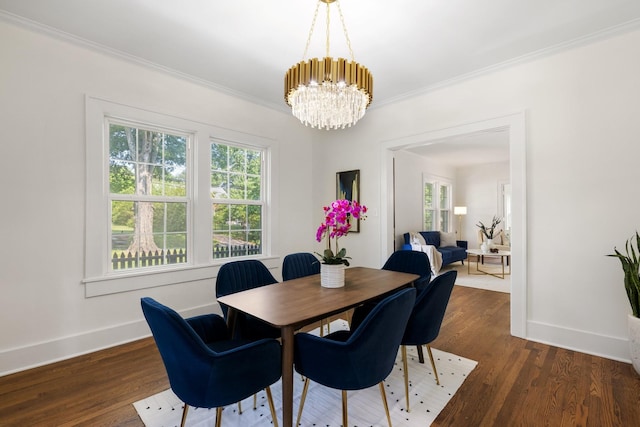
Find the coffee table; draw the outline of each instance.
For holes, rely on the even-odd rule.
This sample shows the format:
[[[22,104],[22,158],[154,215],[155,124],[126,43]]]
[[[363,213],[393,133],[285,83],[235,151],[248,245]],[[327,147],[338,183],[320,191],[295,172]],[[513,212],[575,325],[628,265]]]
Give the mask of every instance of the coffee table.
[[[506,274],[507,275],[511,274],[511,251],[499,251],[496,253],[488,252],[484,252],[479,249],[467,249],[467,254],[476,256],[476,272],[472,273],[470,267],[471,262],[471,258],[468,256],[468,274],[480,274],[490,275],[499,278],[504,279]],[[481,257],[486,258],[500,258],[500,262],[502,267],[502,273],[500,274],[489,272],[485,270],[481,270],[479,267],[479,262]],[[505,258],[507,263],[508,268],[508,272],[505,272]]]

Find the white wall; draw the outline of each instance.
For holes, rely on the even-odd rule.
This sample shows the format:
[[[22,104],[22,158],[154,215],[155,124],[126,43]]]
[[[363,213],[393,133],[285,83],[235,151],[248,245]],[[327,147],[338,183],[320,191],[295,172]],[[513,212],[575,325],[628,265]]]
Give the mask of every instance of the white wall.
[[[638,227],[637,160],[640,156],[639,134],[640,96],[640,31],[634,31],[530,62],[474,78],[397,103],[372,109],[355,127],[339,133],[317,134],[316,139],[322,143],[314,147],[314,184],[318,182],[314,199],[317,206],[331,196],[330,186],[334,172],[344,167],[362,169],[362,202],[381,211],[387,204],[388,182],[382,180],[384,144],[413,135],[440,130],[524,111],[526,116],[526,257],[525,283],[526,299],[526,336],[531,339],[628,361],[626,318],[630,310],[622,284],[623,275],[617,260],[605,256],[616,246],[621,247]],[[380,248],[385,240],[380,227],[380,218],[371,215],[361,232],[349,245],[355,263],[376,266],[381,262]],[[337,164],[331,160],[340,152]]]
[[[394,152],[395,166],[395,244],[395,249],[401,249],[404,242],[404,233],[423,230],[423,174],[448,179],[454,186],[454,192],[458,193],[454,168],[448,165],[439,164],[429,159],[406,151],[399,150]],[[458,226],[456,221],[454,227]]]
[[[499,210],[499,182],[509,181],[509,163],[504,162],[469,166],[456,169],[456,184],[455,191],[456,205],[467,206],[467,215],[462,216],[462,240],[468,240],[468,248],[479,248],[477,235],[478,229],[476,225],[480,220],[486,225],[490,224],[494,215],[501,218],[502,214]],[[496,229],[504,229],[504,223],[501,223]],[[458,219],[456,216],[455,221],[456,229],[458,226]]]
[[[311,249],[314,232],[311,209],[311,134],[290,115],[264,108],[169,75],[0,21],[0,140],[3,160],[0,175],[2,186],[2,208],[0,212],[0,375],[32,366],[132,340],[149,334],[139,306],[140,296],[152,296],[187,315],[216,310],[214,278],[198,281],[86,299],[84,287],[85,195],[85,93],[136,107],[195,120],[278,141],[278,152],[274,209],[281,214],[275,220],[274,257],[268,261],[279,278],[280,254]]]

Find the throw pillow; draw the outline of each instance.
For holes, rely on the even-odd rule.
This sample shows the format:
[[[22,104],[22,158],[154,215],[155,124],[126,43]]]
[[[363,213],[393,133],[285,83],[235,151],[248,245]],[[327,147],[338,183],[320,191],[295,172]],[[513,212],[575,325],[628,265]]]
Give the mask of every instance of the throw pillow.
[[[442,247],[457,246],[456,241],[455,235],[452,231],[451,233],[440,232],[440,236],[441,242],[440,246]]]
[[[423,237],[420,233],[416,232],[410,232],[410,239],[412,244],[425,245],[426,245],[426,243]]]

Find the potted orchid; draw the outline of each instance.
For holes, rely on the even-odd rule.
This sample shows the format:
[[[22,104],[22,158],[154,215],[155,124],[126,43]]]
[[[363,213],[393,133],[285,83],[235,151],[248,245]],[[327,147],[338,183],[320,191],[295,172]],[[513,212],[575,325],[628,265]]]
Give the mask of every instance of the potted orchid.
[[[322,259],[321,272],[321,285],[327,287],[340,287],[344,285],[344,267],[349,265],[349,261],[350,257],[346,256],[346,248],[339,248],[339,238],[348,234],[351,228],[350,219],[357,220],[366,218],[367,207],[358,203],[357,201],[351,201],[344,199],[334,200],[329,206],[323,207],[325,218],[317,230],[315,239],[319,242],[326,238],[326,247],[323,254],[315,253]],[[331,279],[330,275],[335,279],[330,283],[326,281]]]

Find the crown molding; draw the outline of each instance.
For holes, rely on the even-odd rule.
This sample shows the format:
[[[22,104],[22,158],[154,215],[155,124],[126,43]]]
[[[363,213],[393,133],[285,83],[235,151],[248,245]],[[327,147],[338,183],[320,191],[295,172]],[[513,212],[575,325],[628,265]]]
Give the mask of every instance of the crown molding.
[[[245,101],[287,114],[289,110],[279,103],[269,102],[258,98],[247,93],[238,91],[212,82],[138,57],[85,39],[32,20],[8,12],[0,10],[0,19],[81,47],[167,74]],[[447,87],[485,75],[556,54],[568,50],[636,30],[640,28],[640,19],[636,19],[611,27],[549,47],[545,48],[514,58],[445,80],[402,94],[372,103],[368,110],[373,110],[423,95]]]
[[[576,38],[569,41],[545,48],[514,58],[477,70],[435,83],[435,84],[412,91],[380,101],[370,107],[370,109],[374,109],[400,102],[423,95],[450,86],[498,71],[546,57],[612,37],[636,30],[640,28],[640,19],[636,19],[592,33],[588,35]]]
[[[0,20],[15,24],[19,26],[69,43],[131,63],[151,69],[222,93],[230,96],[242,99],[251,103],[282,112],[287,112],[287,110],[278,104],[268,102],[245,93],[212,82],[141,58],[88,40],[60,30],[32,20],[4,11],[0,11]]]

